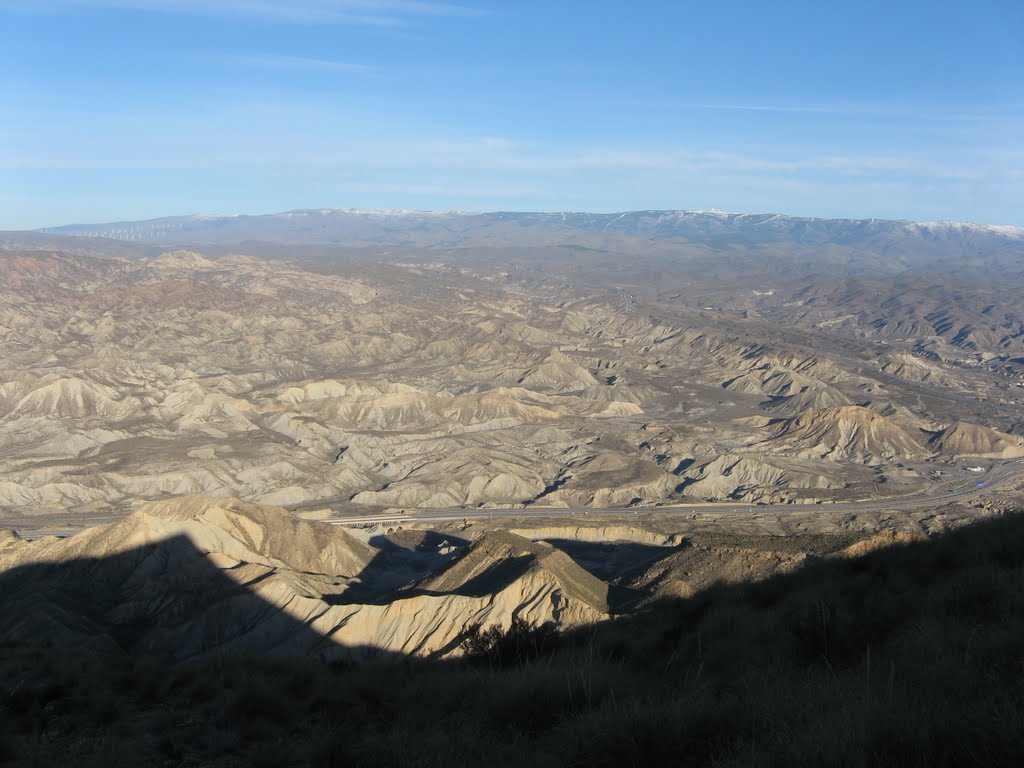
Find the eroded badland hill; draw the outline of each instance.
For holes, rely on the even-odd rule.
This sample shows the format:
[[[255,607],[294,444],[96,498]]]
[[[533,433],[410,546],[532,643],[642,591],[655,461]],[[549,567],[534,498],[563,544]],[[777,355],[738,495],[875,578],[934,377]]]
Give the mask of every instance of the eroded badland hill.
[[[924,492],[959,474],[965,460],[983,467],[1022,455],[1022,243],[1020,232],[955,225],[932,228],[896,222],[860,229],[850,222],[650,213],[611,218],[381,215],[300,211],[287,217],[249,217],[295,240],[309,240],[307,219],[323,220],[324,245],[254,243],[203,245],[130,258],[121,242],[104,258],[95,239],[38,235],[54,250],[33,250],[17,239],[0,252],[0,505],[8,517],[68,514],[68,520],[127,511],[142,500],[201,493],[300,508],[619,507],[713,500],[784,502],[843,501]],[[389,244],[401,233],[410,244],[366,246],[353,231]],[[248,235],[244,220],[211,229]],[[914,279],[926,263],[931,286]],[[812,262],[818,275],[792,274]],[[961,282],[965,262],[977,265]]]

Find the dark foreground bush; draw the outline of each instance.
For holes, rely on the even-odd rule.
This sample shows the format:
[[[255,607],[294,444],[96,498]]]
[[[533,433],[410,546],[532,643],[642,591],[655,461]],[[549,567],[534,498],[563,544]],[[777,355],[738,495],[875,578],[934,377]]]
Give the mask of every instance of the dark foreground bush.
[[[535,627],[516,615],[512,620],[511,625],[508,629],[493,626],[484,630],[480,625],[472,625],[464,630],[464,637],[461,644],[461,650],[467,662],[484,661],[493,666],[503,666],[518,665],[533,661],[546,654],[552,653],[555,649],[558,636],[555,627],[549,624]]]
[[[1024,754],[1024,516],[985,522],[931,541],[871,553],[856,561],[828,560],[759,584],[715,588],[690,600],[664,603],[641,615],[561,636],[517,622],[508,632],[469,630],[462,662],[404,661],[353,666],[224,657],[172,665],[159,660],[18,647],[0,648],[0,762],[19,765],[182,765],[447,766],[455,765],[602,766],[691,765],[734,766],[1017,766]]]

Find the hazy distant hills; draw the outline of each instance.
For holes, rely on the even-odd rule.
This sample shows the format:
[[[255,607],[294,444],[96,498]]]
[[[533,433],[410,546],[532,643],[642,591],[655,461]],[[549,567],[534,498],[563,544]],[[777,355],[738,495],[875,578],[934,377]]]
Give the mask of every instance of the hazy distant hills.
[[[157,256],[165,249],[155,242],[132,242],[105,236],[95,237],[80,235],[71,236],[39,231],[0,231],[0,251],[56,251],[84,256],[136,258],[143,256]]]
[[[144,243],[233,243],[251,241],[312,244],[412,246],[442,248],[572,245],[630,253],[645,249],[689,245],[717,250],[788,247],[864,252],[906,260],[1007,255],[1024,256],[1024,228],[971,223],[799,218],[773,214],[742,214],[711,211],[640,211],[604,214],[590,213],[440,212],[340,209],[314,209],[262,215],[213,216],[191,215],[142,221],[71,225],[41,230],[49,234],[101,237]]]

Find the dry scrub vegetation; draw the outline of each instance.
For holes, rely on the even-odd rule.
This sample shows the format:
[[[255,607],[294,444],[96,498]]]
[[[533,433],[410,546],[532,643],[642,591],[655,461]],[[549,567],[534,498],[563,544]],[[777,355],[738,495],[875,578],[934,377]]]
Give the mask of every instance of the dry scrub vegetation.
[[[431,662],[398,658],[356,666],[225,656],[172,664],[160,658],[100,654],[8,645],[0,653],[0,760],[12,764],[228,766],[467,765],[600,766],[688,764],[726,766],[1017,765],[1024,746],[1024,516],[1009,515],[953,531],[940,537],[882,549],[854,559],[828,559],[759,583],[712,587],[687,600],[659,602],[641,614],[559,635],[517,624],[507,634],[479,632],[459,661]]]

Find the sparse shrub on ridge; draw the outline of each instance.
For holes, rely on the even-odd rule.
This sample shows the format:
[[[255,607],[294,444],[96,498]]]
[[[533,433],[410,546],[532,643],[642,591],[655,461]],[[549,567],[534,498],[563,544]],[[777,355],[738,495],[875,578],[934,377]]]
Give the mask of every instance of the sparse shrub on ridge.
[[[556,628],[550,625],[533,626],[518,616],[514,616],[508,629],[495,626],[484,629],[478,624],[471,625],[465,629],[461,649],[466,658],[471,661],[485,661],[494,666],[505,666],[525,664],[555,650],[558,634]]]

